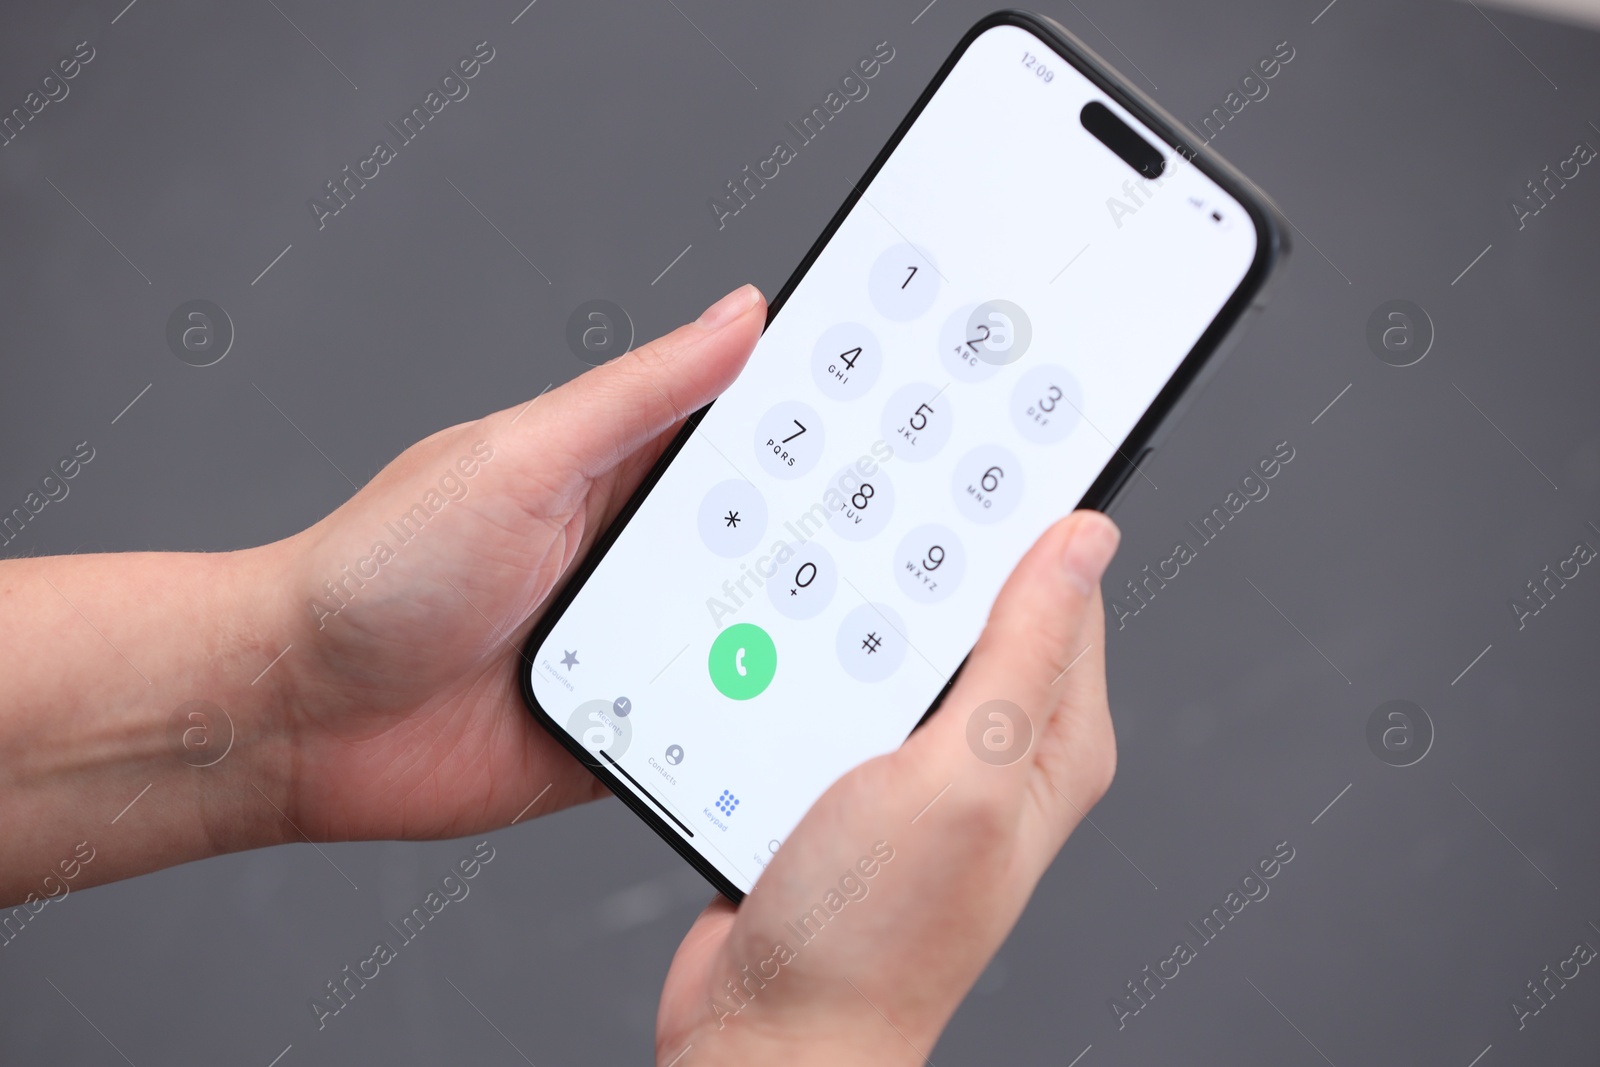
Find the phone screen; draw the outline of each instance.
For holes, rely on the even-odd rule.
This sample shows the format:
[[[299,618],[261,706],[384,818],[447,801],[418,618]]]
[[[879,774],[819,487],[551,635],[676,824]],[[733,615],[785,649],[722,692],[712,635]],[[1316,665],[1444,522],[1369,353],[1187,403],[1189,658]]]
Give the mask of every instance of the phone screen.
[[[658,830],[689,846],[739,890],[747,891],[815,799],[851,767],[901,745],[969,653],[1011,568],[1045,529],[1076,506],[1245,278],[1258,253],[1258,229],[1240,202],[1170,148],[1032,31],[1006,23],[974,37],[775,314],[742,375],[709,409],[564,609],[531,646],[525,668],[536,704],[649,812]],[[1149,181],[1087,129],[1080,116],[1094,102],[1123,119],[1167,162],[1161,179]]]

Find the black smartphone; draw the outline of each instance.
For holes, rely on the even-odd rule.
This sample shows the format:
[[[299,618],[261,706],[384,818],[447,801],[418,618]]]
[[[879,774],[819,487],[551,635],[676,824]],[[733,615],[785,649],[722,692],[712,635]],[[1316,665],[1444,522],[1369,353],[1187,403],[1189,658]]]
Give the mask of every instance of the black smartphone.
[[[1286,247],[1277,214],[1263,196],[1061,28],[1039,16],[1005,11],[984,18],[966,34],[771,305],[767,326],[745,370],[715,403],[696,413],[533,630],[520,665],[522,692],[538,720],[730,899],[746,893],[812,803],[851,767],[898,746],[936,705],[965,660],[1008,573],[1046,527],[1078,506],[1104,509],[1141,464],[1257,296]]]

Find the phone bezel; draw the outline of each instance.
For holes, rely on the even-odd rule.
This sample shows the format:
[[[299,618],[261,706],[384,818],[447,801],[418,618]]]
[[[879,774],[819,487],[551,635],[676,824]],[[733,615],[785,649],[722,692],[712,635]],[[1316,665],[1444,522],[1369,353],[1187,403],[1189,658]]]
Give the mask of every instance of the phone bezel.
[[[1107,510],[1127,480],[1148,447],[1193,391],[1288,249],[1280,214],[1258,188],[1203,144],[1197,148],[1176,120],[1124,79],[1073,34],[1046,16],[1006,9],[981,18],[961,38],[767,308],[769,326],[873,180],[973,41],[996,26],[1011,25],[1026,29],[1142,123],[1145,128],[1236,199],[1247,212],[1257,232],[1257,251],[1244,277],[1076,506]],[[531,685],[532,658],[709,410],[710,404],[691,414],[611,525],[601,534],[550,603],[524,645],[517,666],[520,690],[532,716],[561,744],[724,895],[737,904],[745,894],[576,739],[540,705]],[[918,722],[918,726],[936,711],[965,666],[965,658]]]

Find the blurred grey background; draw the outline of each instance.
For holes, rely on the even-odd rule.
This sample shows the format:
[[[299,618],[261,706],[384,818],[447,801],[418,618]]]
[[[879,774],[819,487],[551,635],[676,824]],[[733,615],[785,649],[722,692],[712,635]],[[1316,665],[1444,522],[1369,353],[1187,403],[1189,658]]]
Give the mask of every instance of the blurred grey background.
[[[1068,844],[1019,926],[931,1055],[937,1064],[1458,1064],[1595,1063],[1600,1037],[1600,977],[1586,967],[1521,1027],[1512,1001],[1583,942],[1600,947],[1596,687],[1600,573],[1586,565],[1520,628],[1510,601],[1600,536],[1596,277],[1600,271],[1600,169],[1588,164],[1541,202],[1526,187],[1600,139],[1600,41],[1594,4],[1548,1],[1540,14],[1443,0],[1046,1],[1040,4],[1182,119],[1199,123],[1279,41],[1296,57],[1215,141],[1294,220],[1296,252],[1235,352],[1120,509],[1124,546],[1107,579],[1108,599],[1163,560],[1256,461],[1287,440],[1296,458],[1193,562],[1109,638],[1120,769],[1113,791]],[[756,5],[727,0],[362,1],[9,3],[0,18],[0,104],[9,111],[81,40],[95,56],[0,155],[0,499],[9,509],[75,442],[90,440],[97,457],[5,554],[239,547],[307,526],[351,492],[307,438],[359,482],[433,429],[521,400],[584,369],[563,340],[568,314],[594,297],[622,304],[644,339],[687,319],[742,280],[775,292],[957,39],[989,7],[971,0]],[[0,952],[0,1060],[9,1063],[523,1063],[640,1063],[650,1056],[656,994],[673,948],[711,890],[618,803],[608,801],[491,835],[498,854],[464,901],[320,1033],[306,1001],[420,897],[473,842],[328,846],[356,891],[307,845],[232,856],[71,895]],[[897,57],[816,144],[721,231],[705,203],[881,40]],[[480,40],[496,52],[470,89],[320,231],[306,204]],[[1166,955],[1256,861],[1286,840],[1296,852],[1270,889],[1120,1029],[1110,1001]],[[237,335],[224,360],[200,369],[177,359],[165,340],[168,315],[193,298],[224,307]],[[1388,300],[1412,301],[1420,363],[1368,345],[1368,318]],[[1369,744],[1369,720],[1390,700],[1411,701],[1399,733]]]

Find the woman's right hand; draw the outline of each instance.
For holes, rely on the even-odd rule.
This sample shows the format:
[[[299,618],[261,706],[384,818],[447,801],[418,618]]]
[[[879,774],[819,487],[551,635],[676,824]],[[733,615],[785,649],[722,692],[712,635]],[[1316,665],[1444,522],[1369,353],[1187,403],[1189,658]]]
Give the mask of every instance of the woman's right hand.
[[[858,767],[829,788],[785,842],[754,890],[737,908],[720,899],[707,908],[688,933],[668,972],[658,1016],[657,1063],[733,1063],[922,1064],[950,1017],[1016,922],[1038,881],[1074,827],[1110,786],[1116,752],[1105,687],[1103,610],[1098,583],[1118,544],[1119,532],[1106,516],[1084,510],[1058,523],[1043,535],[1011,575],[956,686],[935,715],[898,750]]]

